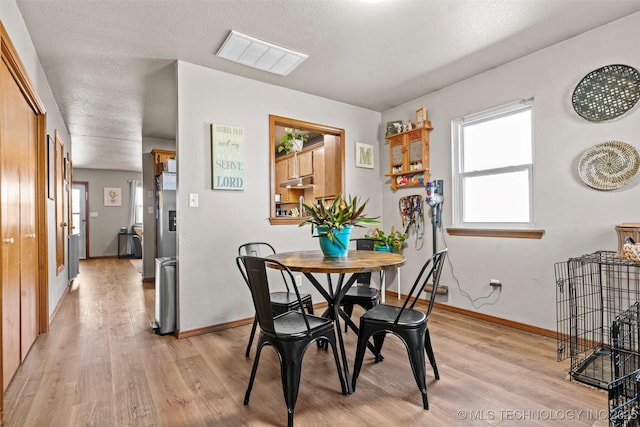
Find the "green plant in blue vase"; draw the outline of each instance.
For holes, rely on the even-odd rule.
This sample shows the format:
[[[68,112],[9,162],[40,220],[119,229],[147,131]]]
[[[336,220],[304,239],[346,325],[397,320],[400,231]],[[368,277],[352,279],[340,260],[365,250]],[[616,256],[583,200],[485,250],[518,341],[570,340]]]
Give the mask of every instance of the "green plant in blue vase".
[[[365,238],[375,239],[374,245],[374,249],[378,250],[382,250],[382,248],[389,248],[389,251],[399,252],[403,249],[405,240],[408,238],[407,234],[396,230],[393,225],[389,234],[385,234],[384,231],[374,227],[373,233],[364,235]]]
[[[328,202],[323,198],[319,203],[310,205],[303,204],[305,210],[303,220],[298,226],[303,226],[310,223],[312,227],[312,234],[315,228],[319,237],[326,237],[332,245],[337,246],[343,249],[340,256],[344,256],[346,253],[349,239],[349,233],[353,227],[363,227],[367,225],[380,224],[378,217],[373,218],[366,215],[364,210],[368,201],[361,202],[357,196],[353,197],[349,196],[347,201],[342,195],[338,195],[333,201]],[[343,236],[344,232],[348,232],[346,236]],[[336,237],[340,235],[341,238]]]

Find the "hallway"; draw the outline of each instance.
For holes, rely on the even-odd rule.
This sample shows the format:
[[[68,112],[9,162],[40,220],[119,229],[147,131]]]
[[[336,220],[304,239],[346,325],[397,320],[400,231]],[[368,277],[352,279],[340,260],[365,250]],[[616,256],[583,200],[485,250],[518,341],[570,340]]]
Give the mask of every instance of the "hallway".
[[[63,300],[47,334],[40,335],[23,365],[19,370],[5,394],[5,422],[9,425],[112,425],[119,419],[119,425],[126,425],[125,419],[142,417],[147,410],[141,403],[150,397],[147,390],[141,393],[137,386],[147,384],[144,375],[145,351],[173,338],[161,338],[151,333],[149,323],[154,311],[154,283],[141,283],[139,274],[129,260],[109,258],[81,261],[80,274],[73,283]],[[134,404],[133,413],[121,414],[116,408],[129,411]]]
[[[62,303],[48,333],[39,337],[5,393],[5,426],[212,426],[221,427],[286,425],[286,414],[276,356],[271,349],[264,349],[249,406],[243,406],[242,402],[253,359],[245,359],[244,351],[249,331],[249,325],[183,339],[154,335],[149,327],[154,311],[153,283],[141,283],[139,274],[129,260],[101,258],[81,262],[80,274]],[[429,323],[441,379],[435,382],[431,370],[427,369],[430,410],[424,411],[401,343],[396,339],[387,337],[384,350],[385,362],[375,365],[370,357],[366,358],[355,395],[341,396],[333,359],[326,353],[311,346],[305,356],[295,421],[297,426],[347,426],[357,421],[359,426],[496,425],[607,426],[607,394],[566,380],[568,364],[555,362],[555,340],[435,309]],[[353,360],[356,334],[348,333],[345,339],[349,361]],[[523,424],[509,419],[523,413],[537,418]],[[558,421],[558,414],[573,417]],[[553,415],[555,420],[541,418]]]

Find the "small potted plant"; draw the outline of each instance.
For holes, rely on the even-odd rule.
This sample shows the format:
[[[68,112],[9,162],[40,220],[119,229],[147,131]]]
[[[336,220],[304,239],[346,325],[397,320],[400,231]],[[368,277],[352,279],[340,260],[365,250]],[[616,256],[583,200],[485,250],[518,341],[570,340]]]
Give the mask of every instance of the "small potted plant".
[[[317,230],[317,234],[320,239],[320,245],[326,257],[343,257],[347,255],[348,251],[348,244],[351,231],[353,227],[362,227],[366,224],[379,224],[377,217],[373,218],[367,216],[364,211],[367,201],[360,203],[358,197],[350,197],[347,201],[339,194],[332,202],[327,203],[324,198],[317,204],[309,205],[303,204],[305,211],[304,219],[298,226],[303,226],[307,224],[311,224],[313,233],[315,227]]]
[[[395,231],[395,226],[392,226],[390,233],[388,235],[378,228],[375,227],[371,235],[368,234],[363,237],[368,238],[375,239],[374,246],[374,250],[392,252],[399,252],[403,249],[405,240],[407,239],[407,234],[399,231]]]
[[[278,147],[278,152],[284,151],[285,155],[292,151],[295,153],[301,151],[303,144],[308,141],[309,136],[307,133],[303,133],[301,130],[292,128],[285,128],[285,133],[280,139],[280,143],[281,143]]]

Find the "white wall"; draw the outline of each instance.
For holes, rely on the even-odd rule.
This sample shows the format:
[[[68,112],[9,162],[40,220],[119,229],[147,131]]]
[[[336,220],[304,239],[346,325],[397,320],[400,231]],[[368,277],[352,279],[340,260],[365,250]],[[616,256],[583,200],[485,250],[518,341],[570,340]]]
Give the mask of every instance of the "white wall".
[[[47,111],[47,126],[46,133],[52,137],[55,129],[64,141],[64,155],[71,151],[71,140],[66,126],[63,121],[44,73],[32,42],[18,8],[14,0],[1,0],[0,5],[0,19],[21,59],[32,82]],[[66,268],[57,275],[56,270],[55,207],[54,201],[47,199],[48,249],[48,261],[49,315],[51,315],[68,285],[68,273]],[[68,254],[65,240],[65,255]],[[65,201],[65,213],[67,204]]]
[[[73,181],[88,181],[89,201],[89,210],[87,214],[87,219],[90,240],[89,257],[117,256],[118,234],[122,227],[127,227],[129,219],[130,180],[142,180],[142,174],[137,172],[114,170],[84,169],[74,168]],[[121,187],[122,201],[122,206],[104,206],[104,187]],[[91,217],[91,212],[98,215]]]
[[[458,291],[449,266],[445,267],[442,283],[449,286],[450,292],[447,304],[553,330],[556,326],[554,263],[597,250],[617,250],[615,225],[625,222],[640,222],[640,188],[637,182],[615,191],[597,191],[586,186],[577,175],[577,162],[587,148],[607,140],[620,140],[631,144],[640,150],[640,112],[637,108],[622,118],[606,123],[591,123],[578,116],[571,106],[571,95],[578,82],[589,72],[608,64],[626,64],[640,69],[640,51],[637,46],[640,12],[618,21],[398,107],[383,113],[382,122],[412,118],[416,109],[426,106],[434,129],[431,134],[431,160],[432,178],[445,180],[444,228],[452,226],[451,120],[519,99],[535,98],[534,112],[535,216],[536,228],[545,229],[542,240],[468,237],[439,236],[438,248],[448,245],[450,261],[461,287],[475,298],[489,294],[489,278],[501,279],[503,286],[502,295],[494,305],[477,308]],[[396,208],[399,197],[415,192],[406,190],[393,193],[384,185],[385,222],[399,224],[399,215]],[[403,282],[431,250],[430,216],[426,215],[425,249],[419,257],[409,251],[410,261],[403,271]],[[382,144],[384,163],[389,161],[388,144]]]
[[[317,249],[318,242],[310,236],[310,227],[299,228],[295,225],[269,225],[269,113],[345,129],[346,145],[346,193],[370,199],[367,212],[374,216],[382,213],[380,188],[382,179],[380,169],[353,168],[355,141],[375,144],[380,124],[380,113],[239,77],[183,62],[178,62],[178,127],[177,150],[178,193],[177,213],[179,218],[177,238],[179,297],[179,330],[185,331],[253,316],[250,297],[235,264],[237,248],[243,241],[264,240],[273,243],[279,251]],[[211,191],[210,123],[224,124],[244,128],[246,187],[244,191]],[[188,208],[188,193],[199,193],[199,208]],[[313,294],[315,300],[321,301],[319,294]]]

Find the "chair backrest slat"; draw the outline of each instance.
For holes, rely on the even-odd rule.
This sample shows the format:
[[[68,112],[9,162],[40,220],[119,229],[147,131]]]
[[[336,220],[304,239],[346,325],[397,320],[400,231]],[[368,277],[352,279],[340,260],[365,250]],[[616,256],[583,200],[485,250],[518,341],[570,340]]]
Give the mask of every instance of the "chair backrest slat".
[[[274,247],[270,244],[266,242],[258,241],[253,242],[248,242],[243,244],[239,246],[238,251],[238,255],[242,256],[267,257],[276,253]],[[287,292],[291,292],[290,288],[282,270],[281,272],[282,278]]]
[[[350,240],[356,242],[356,250],[374,250],[374,246],[377,239],[367,238],[355,238]],[[371,272],[358,274],[357,283],[369,285],[371,282]]]
[[[275,260],[245,255],[236,257],[236,262],[240,271],[250,288],[258,322],[262,330],[271,334],[276,335],[273,319],[273,312],[271,304],[269,284],[267,273],[267,263],[276,265],[282,272],[285,281],[289,280],[291,286],[294,290],[297,298],[299,307],[303,307],[302,301],[292,273],[286,266]],[[310,333],[310,327],[307,316],[304,310],[301,310],[306,326],[308,335]]]
[[[266,242],[249,242],[243,244],[239,246],[238,251],[238,256],[248,255],[246,256],[263,257],[270,255],[277,253],[276,252],[273,246]]]
[[[422,267],[412,287],[408,293],[400,311],[393,324],[397,325],[404,311],[408,307],[413,310],[419,297],[428,283],[429,279],[432,278],[432,287],[426,313],[428,317],[432,309],[440,279],[441,272],[448,249],[446,248],[437,252],[428,259]]]
[[[371,238],[356,238],[351,240],[356,242],[356,249],[359,250],[374,250],[374,245],[376,240]]]

